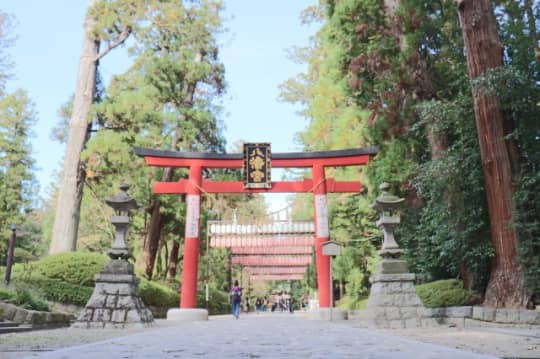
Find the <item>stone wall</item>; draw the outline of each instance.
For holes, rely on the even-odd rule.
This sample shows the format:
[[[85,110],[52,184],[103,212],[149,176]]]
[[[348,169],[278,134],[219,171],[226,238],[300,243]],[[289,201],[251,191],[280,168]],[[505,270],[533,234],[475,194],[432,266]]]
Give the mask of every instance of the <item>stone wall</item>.
[[[534,310],[499,309],[493,308],[474,306],[464,306],[460,307],[432,308],[418,308],[416,319],[419,327],[431,327],[441,325],[449,325],[459,327],[485,326],[532,327],[540,326],[540,311]],[[348,316],[349,320],[353,320],[370,327],[370,320],[372,316],[369,309],[349,311]],[[404,328],[409,326],[402,324],[393,317],[390,322],[392,324],[385,327],[393,328]],[[390,311],[387,315],[394,316],[399,315]]]
[[[426,308],[426,314],[443,324],[454,324],[460,326],[474,325],[478,326],[491,324],[511,326],[540,326],[540,311],[494,308],[475,306],[465,306],[463,307],[433,308]]]
[[[27,325],[37,329],[42,328],[52,327],[69,326],[71,321],[75,319],[74,315],[58,312],[45,312],[25,309],[9,303],[0,302],[0,312],[2,312],[2,318],[18,324]]]

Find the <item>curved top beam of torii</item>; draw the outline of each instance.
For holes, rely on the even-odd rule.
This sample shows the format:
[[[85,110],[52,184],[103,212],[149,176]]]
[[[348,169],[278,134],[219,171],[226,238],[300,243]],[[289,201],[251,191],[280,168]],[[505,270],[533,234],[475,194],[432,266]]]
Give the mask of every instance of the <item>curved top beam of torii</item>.
[[[369,161],[369,157],[378,154],[378,146],[368,146],[370,147],[340,150],[307,152],[285,153],[272,153],[272,167],[283,168],[294,168],[311,167],[315,164],[321,164],[332,167],[337,166],[364,165]],[[158,150],[140,147],[134,147],[135,154],[144,157],[148,165],[163,167],[190,167],[195,163],[200,162],[206,168],[242,168],[243,164],[243,153],[238,153],[226,154],[205,152],[207,153]]]
[[[272,168],[296,168],[335,167],[359,165],[365,165],[379,151],[377,146],[351,149],[327,151],[284,153],[271,153]],[[243,153],[228,154],[214,153],[201,153],[161,150],[139,147],[135,147],[134,152],[139,156],[144,157],[147,164],[151,166],[163,167],[186,168],[194,167],[205,168],[243,168]],[[310,193],[320,183],[314,183],[312,179],[305,179],[301,181],[272,181],[271,188],[245,188],[241,181],[225,181],[215,182],[210,180],[202,179],[199,189],[205,193]],[[179,181],[171,182],[154,182],[154,194],[178,194],[187,193],[192,185],[185,178]],[[336,181],[331,178],[326,178],[326,193],[358,193],[361,189],[361,181]]]

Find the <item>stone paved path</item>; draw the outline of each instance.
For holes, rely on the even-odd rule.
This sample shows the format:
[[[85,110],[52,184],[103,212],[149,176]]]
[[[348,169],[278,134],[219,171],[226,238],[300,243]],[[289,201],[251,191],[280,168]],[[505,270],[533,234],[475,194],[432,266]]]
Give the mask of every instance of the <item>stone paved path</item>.
[[[494,357],[472,353],[450,348],[406,339],[395,336],[352,327],[344,323],[308,320],[300,316],[283,314],[253,314],[241,316],[240,320],[234,320],[231,316],[213,317],[208,322],[179,322],[153,328],[103,341],[41,353],[35,353],[25,358],[75,358],[79,359],[92,358],[274,358],[382,358],[387,359],[402,358],[425,359],[429,358],[446,359],[485,359]]]

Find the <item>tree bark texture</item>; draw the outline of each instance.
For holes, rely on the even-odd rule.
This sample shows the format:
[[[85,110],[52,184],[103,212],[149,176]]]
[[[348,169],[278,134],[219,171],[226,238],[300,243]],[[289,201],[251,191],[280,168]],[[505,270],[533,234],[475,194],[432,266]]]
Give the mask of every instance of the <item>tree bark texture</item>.
[[[149,225],[148,232],[143,248],[143,260],[144,270],[145,274],[148,279],[152,279],[154,265],[160,238],[161,236],[161,229],[162,223],[160,210],[161,206],[161,201],[157,198],[152,202],[151,213],[151,217]]]
[[[53,227],[52,240],[49,251],[50,254],[76,250],[76,246],[78,226],[85,173],[84,168],[80,161],[80,156],[89,137],[89,113],[93,101],[96,81],[97,59],[99,52],[99,42],[91,38],[91,30],[94,25],[92,17],[88,15],[85,20],[83,46],[80,59],[71,120],[69,124],[69,131],[64,160],[62,177],[56,207],[56,213]],[[98,0],[88,0],[89,10]]]
[[[492,265],[490,278],[485,296],[484,305],[494,307],[517,308],[526,308],[530,298],[524,286],[523,276],[517,261],[517,234],[511,223],[513,214],[512,205],[512,195],[514,191],[512,180],[512,166],[507,145],[504,138],[504,118],[496,96],[482,94],[473,87],[472,91],[477,129],[486,189],[492,239],[495,255]],[[464,39],[469,76],[472,80],[484,74],[486,70],[503,66],[503,49],[497,29],[495,16],[489,0],[460,0],[456,2]]]
[[[173,244],[173,245],[171,249],[169,260],[168,267],[167,279],[174,280],[177,274],[177,269],[179,257],[179,254],[180,242],[174,239]]]

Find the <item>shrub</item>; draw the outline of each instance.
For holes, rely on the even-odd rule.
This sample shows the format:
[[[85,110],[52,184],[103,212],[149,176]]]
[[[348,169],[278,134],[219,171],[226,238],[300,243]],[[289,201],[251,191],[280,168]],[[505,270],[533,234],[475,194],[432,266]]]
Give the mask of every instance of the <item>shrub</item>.
[[[38,261],[33,263],[33,271],[45,277],[52,279],[56,279],[62,282],[84,286],[94,287],[94,275],[102,270],[105,263],[109,260],[107,256],[101,254],[85,252],[67,252],[50,255]]]
[[[8,301],[12,301],[15,299],[15,295],[16,295],[14,291],[10,289],[0,287],[0,300]]]
[[[82,306],[86,305],[93,291],[93,287],[83,286],[61,281],[62,280],[48,278],[42,275],[34,275],[26,282],[41,292],[46,299],[66,304]]]
[[[353,298],[346,295],[344,297],[337,302],[337,306],[341,308],[355,310],[365,309],[365,308],[367,304],[368,298]]]
[[[27,265],[19,265],[16,271],[17,280],[28,284],[43,294],[46,299],[66,304],[82,306],[86,305],[93,292],[94,282],[94,276],[101,271],[109,258],[104,255],[86,252],[67,252],[52,255]],[[179,295],[177,291],[163,284],[147,280],[143,278],[140,283],[139,290],[141,298],[146,305],[165,308],[178,307]]]
[[[47,300],[41,297],[41,295],[34,291],[31,287],[26,284],[18,284],[14,289],[8,288],[0,288],[0,299],[28,309],[42,311],[49,311],[49,306]]]
[[[478,294],[472,291],[464,289],[461,281],[456,279],[446,279],[432,282],[416,286],[416,292],[426,307],[435,308],[440,307],[461,306],[474,304],[479,298]]]
[[[230,312],[231,308],[229,301],[229,293],[218,289],[215,283],[210,283],[209,288],[209,297],[208,308],[209,314],[215,315],[216,314],[224,314]],[[201,308],[206,307],[206,300],[205,285],[199,285],[199,289],[197,293],[197,305]]]
[[[145,305],[166,308],[174,307],[178,307],[180,298],[178,293],[174,290],[162,284],[144,279],[141,279],[139,286],[139,290],[141,298]]]

